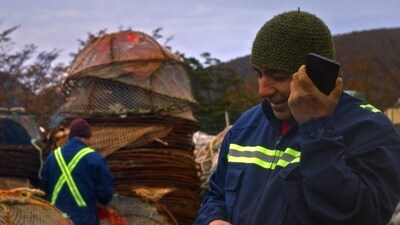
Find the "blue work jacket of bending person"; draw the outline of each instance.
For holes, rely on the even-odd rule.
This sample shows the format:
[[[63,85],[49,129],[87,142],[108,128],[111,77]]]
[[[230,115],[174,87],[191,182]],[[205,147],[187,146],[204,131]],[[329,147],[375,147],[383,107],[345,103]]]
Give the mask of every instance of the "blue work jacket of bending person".
[[[211,190],[203,203],[195,225],[207,225],[212,221],[220,219],[235,225],[387,225],[400,196],[400,137],[390,120],[381,112],[370,104],[343,93],[333,114],[300,124],[293,124],[285,134],[281,136],[280,123],[274,115],[268,102],[264,101],[243,114],[224,137],[216,171],[211,177],[209,182]]]
[[[47,198],[59,209],[69,217],[75,225],[99,225],[99,220],[97,214],[97,203],[104,205],[108,204],[111,200],[113,195],[113,182],[111,174],[106,161],[101,154],[87,147],[79,138],[73,137],[60,149],[53,151],[47,158],[45,167],[43,172],[43,176]],[[77,187],[75,191],[73,187]]]

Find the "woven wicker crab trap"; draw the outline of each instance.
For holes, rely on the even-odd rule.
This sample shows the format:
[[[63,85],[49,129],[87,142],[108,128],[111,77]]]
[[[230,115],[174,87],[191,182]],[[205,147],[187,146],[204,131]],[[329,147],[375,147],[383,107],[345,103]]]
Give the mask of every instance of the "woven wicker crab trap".
[[[189,80],[178,56],[173,54],[147,34],[135,31],[122,31],[115,33],[107,34],[93,39],[78,53],[72,64],[68,75],[63,84],[62,89],[66,97],[63,107],[63,115],[65,124],[77,117],[83,117],[91,124],[92,132],[91,147],[99,151],[105,156],[113,175],[115,190],[119,196],[141,198],[146,204],[162,210],[163,214],[171,216],[170,224],[188,225],[194,223],[200,204],[200,180],[198,174],[198,167],[194,159],[192,135],[198,128],[198,123],[193,116],[192,110],[197,104],[192,95]],[[68,132],[67,128],[57,137],[66,139]],[[116,213],[127,218],[132,215],[119,212],[120,208],[115,208]],[[140,211],[140,203],[135,206],[126,206],[137,208],[131,211]],[[129,204],[136,201],[125,201],[124,204]],[[132,222],[127,224],[137,224]]]

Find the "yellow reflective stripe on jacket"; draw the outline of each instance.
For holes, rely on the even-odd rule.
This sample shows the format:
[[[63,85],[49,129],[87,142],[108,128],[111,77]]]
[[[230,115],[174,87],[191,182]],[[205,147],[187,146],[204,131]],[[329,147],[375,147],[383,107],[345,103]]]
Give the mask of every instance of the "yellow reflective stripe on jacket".
[[[370,111],[375,113],[380,112],[381,112],[381,111],[372,105],[370,104],[363,104],[365,105],[360,105],[360,107],[366,109],[370,110]]]
[[[62,155],[60,148],[55,150],[55,156],[57,163],[61,170],[61,174],[54,188],[51,200],[51,204],[55,204],[59,193],[63,185],[67,182],[68,187],[78,206],[83,207],[87,206],[84,200],[81,195],[71,174],[73,170],[81,159],[88,153],[94,152],[94,150],[87,147],[79,151],[71,160],[67,166]]]
[[[292,163],[296,163],[300,162],[300,158],[301,152],[290,148],[288,148],[284,151],[278,150],[273,150],[260,146],[242,146],[235,144],[230,144],[228,158],[228,162],[250,164],[255,164],[264,168],[269,169],[273,169],[277,166],[285,167]]]

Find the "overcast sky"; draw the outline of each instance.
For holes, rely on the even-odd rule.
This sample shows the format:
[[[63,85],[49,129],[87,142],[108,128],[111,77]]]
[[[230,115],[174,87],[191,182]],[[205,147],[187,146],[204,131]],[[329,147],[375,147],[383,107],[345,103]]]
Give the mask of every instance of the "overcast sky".
[[[356,31],[384,28],[400,28],[400,0],[112,0],[0,0],[0,31],[20,24],[20,28],[13,33],[12,37],[18,49],[26,44],[36,44],[40,51],[62,50],[58,61],[69,63],[72,59],[69,54],[77,51],[79,46],[78,39],[86,40],[88,33],[96,33],[105,28],[109,33],[130,28],[151,35],[152,31],[159,27],[163,28],[161,34],[165,37],[173,36],[172,40],[168,43],[174,51],[182,52],[187,56],[199,57],[202,52],[210,52],[212,57],[227,61],[250,54],[252,42],[257,31],[266,21],[275,15],[285,11],[301,9],[312,13],[324,20],[334,35]]]

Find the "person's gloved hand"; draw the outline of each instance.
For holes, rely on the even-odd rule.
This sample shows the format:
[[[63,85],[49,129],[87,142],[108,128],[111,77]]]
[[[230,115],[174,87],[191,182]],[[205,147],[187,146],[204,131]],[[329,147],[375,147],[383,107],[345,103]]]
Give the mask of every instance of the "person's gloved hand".
[[[297,72],[293,74],[292,79],[290,86],[291,92],[288,101],[289,106],[293,116],[298,123],[301,124],[315,118],[326,116],[332,114],[337,105],[338,101],[343,89],[342,79],[338,78],[336,81],[336,85],[333,91],[328,96],[323,93],[316,87],[308,76],[306,72],[305,65],[302,65]]]

